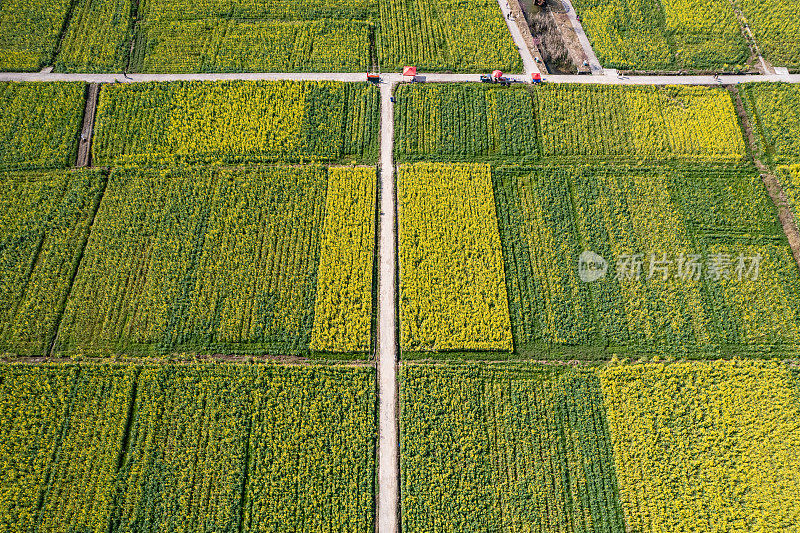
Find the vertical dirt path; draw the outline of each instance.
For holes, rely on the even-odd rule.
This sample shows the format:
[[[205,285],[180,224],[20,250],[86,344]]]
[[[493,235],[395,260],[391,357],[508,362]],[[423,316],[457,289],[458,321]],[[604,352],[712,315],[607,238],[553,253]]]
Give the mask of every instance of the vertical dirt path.
[[[79,141],[78,153],[76,165],[79,168],[87,167],[90,163],[91,146],[96,109],[100,89],[100,85],[92,82],[89,86],[85,109],[83,124]]]
[[[398,75],[384,75],[381,87],[381,168],[380,183],[381,197],[379,249],[378,340],[378,394],[379,406],[378,457],[378,491],[376,533],[399,533],[399,459],[397,381],[397,363],[396,260],[396,194],[393,153],[394,133],[394,106],[391,100],[393,87],[400,80]]]

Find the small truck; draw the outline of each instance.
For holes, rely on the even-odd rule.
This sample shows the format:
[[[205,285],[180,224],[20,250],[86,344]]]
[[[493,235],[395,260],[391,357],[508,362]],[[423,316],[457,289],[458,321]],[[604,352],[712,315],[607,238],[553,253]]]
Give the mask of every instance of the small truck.
[[[497,83],[505,87],[512,85],[512,80],[508,78],[503,76],[495,77],[488,75],[481,75],[480,79],[481,83],[490,83],[494,84]]]

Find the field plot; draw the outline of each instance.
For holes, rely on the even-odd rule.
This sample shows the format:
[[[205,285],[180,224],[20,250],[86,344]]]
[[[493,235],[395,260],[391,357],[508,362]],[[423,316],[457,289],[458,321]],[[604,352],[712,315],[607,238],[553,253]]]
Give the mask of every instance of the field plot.
[[[377,175],[374,167],[356,169],[348,168],[330,168],[328,172],[328,184],[325,221],[317,283],[314,324],[312,332],[311,349],[315,351],[340,352],[369,352],[372,320],[372,305],[373,265],[375,249],[375,210]]]
[[[76,376],[75,367],[56,368],[2,365],[0,369],[0,443],[0,528],[7,533],[26,533],[35,529],[38,510],[38,500],[47,488],[47,479],[51,461],[63,430],[63,424],[69,405],[69,398]]]
[[[508,168],[494,172],[500,231],[503,241],[511,316],[517,349],[538,357],[551,347],[555,354],[572,353],[576,358],[597,357],[593,346],[602,352],[665,353],[695,358],[721,355],[800,354],[800,277],[770,201],[756,177],[744,171],[684,171],[661,169],[602,169],[545,167],[526,171]],[[604,258],[608,270],[602,278],[587,283],[579,277],[579,255],[586,249]]]
[[[54,336],[60,314],[63,309],[73,274],[78,264],[99,199],[103,178],[99,173],[90,171],[41,171],[37,172],[0,172],[0,353],[8,352],[25,355],[46,355]]]
[[[274,161],[297,162],[312,160],[377,162],[378,90],[369,85],[328,82],[238,82],[188,82],[117,85],[102,88],[98,109],[93,152],[95,165],[139,164],[166,167],[179,163],[222,162],[231,163],[270,162]]]
[[[89,367],[64,366],[2,365],[0,370],[0,466],[0,528],[5,532],[20,532],[107,531],[113,503],[117,462],[120,454],[136,371],[134,367],[101,365]]]
[[[261,368],[255,379],[255,394],[251,395],[253,413],[250,431],[249,475],[244,500],[242,532],[285,531],[287,527],[302,531],[345,531],[357,533],[374,532],[376,412],[375,372],[373,368],[294,368],[285,369]]]
[[[795,163],[800,161],[800,115],[796,112],[800,107],[800,86],[780,83],[752,84],[744,84],[740,89],[742,99],[759,142],[759,150],[770,160],[777,163]]]
[[[695,87],[618,86],[554,84],[532,88],[499,89],[467,84],[400,86],[396,92],[395,130],[398,160],[490,161],[498,163],[527,162],[540,158],[549,160],[585,163],[594,161],[651,162],[656,161],[742,163],[746,154],[744,141],[730,93],[722,89]]]
[[[402,513],[405,532],[454,531],[571,532],[592,531],[621,533],[626,531],[620,506],[610,438],[608,434],[599,379],[590,373],[534,365],[446,366],[403,364],[400,369],[400,425]]]
[[[328,188],[328,171],[318,166],[239,169],[201,168],[162,171],[134,169],[116,170],[112,174],[67,304],[56,345],[58,352],[106,355],[115,353],[144,354],[178,351],[240,353],[264,352],[281,354],[306,352],[311,341],[317,288],[317,273],[326,209],[326,189],[333,195],[347,193],[350,180],[367,179],[366,172],[360,169],[333,170],[334,184]],[[316,339],[322,348],[329,351],[365,350],[369,343],[369,318],[371,314],[371,277],[374,240],[359,240],[358,264],[351,265],[355,280],[333,284],[327,271],[322,289],[325,303],[335,301],[351,305],[322,313]],[[348,194],[374,213],[374,199],[367,185]],[[334,228],[324,246],[324,254],[339,254],[334,245],[348,233]],[[352,231],[369,233],[370,218],[354,221]],[[351,331],[338,331],[338,327],[353,327]]]
[[[399,86],[396,91],[395,132],[395,153],[398,160],[458,160],[471,161],[496,158],[503,160],[509,158],[533,159],[537,156],[536,133],[532,99],[529,91],[524,88],[502,89],[470,84],[415,84]]]
[[[0,365],[0,530],[10,533],[79,531],[98,532],[282,531],[289,525],[303,531],[343,530],[358,532],[372,531],[374,515],[375,377],[372,367],[296,367],[265,365],[176,365],[148,366],[92,365]]]
[[[735,0],[737,4],[745,15],[759,45],[760,50],[765,57],[776,66],[784,66],[796,71],[800,70],[800,20],[797,15],[797,4],[792,0]]]
[[[38,531],[56,533],[67,531],[107,531],[116,497],[116,475],[132,398],[133,387],[138,371],[137,367],[116,365],[93,365],[80,368],[70,399],[69,415],[64,422],[62,436],[52,463],[40,512]]]
[[[746,154],[744,141],[730,93],[721,89],[697,87],[653,86],[637,87],[582,86],[557,84],[535,88],[534,93],[534,110],[537,122],[541,156],[545,158],[572,159],[582,162],[615,159],[649,162],[667,160],[705,162],[741,162]]]
[[[0,84],[0,105],[4,111],[0,119],[0,169],[62,168],[74,165],[76,157],[85,101],[85,83],[23,83],[7,82]]]
[[[37,71],[50,63],[58,45],[59,36],[71,5],[70,0],[4,0],[0,5],[0,71]]]
[[[78,0],[75,4],[67,27],[60,44],[60,50],[55,60],[55,72],[122,72],[126,70],[129,52],[132,26],[132,0]]]
[[[380,5],[380,30],[378,36],[378,45],[380,65],[383,70],[397,70],[408,64],[416,65],[422,69],[432,71],[451,70],[461,72],[472,72],[489,70],[497,68],[512,72],[522,72],[523,68],[519,53],[515,46],[496,0],[381,0]]]
[[[498,233],[489,165],[419,163],[400,166],[398,191],[399,203],[399,250],[400,284],[399,297],[400,319],[400,348],[408,352],[423,352],[456,350],[483,351],[512,351],[513,345],[508,310],[500,237]]]
[[[692,363],[611,367],[599,372],[604,396],[619,485],[620,498],[629,531],[750,531],[757,532],[796,531],[800,520],[800,504],[796,490],[800,483],[800,403],[787,368],[773,362],[720,361],[706,364]]]
[[[305,531],[322,531],[323,525],[340,530],[367,532],[372,529],[374,488],[374,372],[371,368],[253,367],[234,365],[190,367],[170,366],[145,368],[141,374],[130,438],[120,472],[121,496],[115,511],[113,532],[142,533],[164,531],[280,531],[289,526]]]
[[[144,72],[203,72],[364,71],[373,68],[375,22],[379,19],[378,0],[326,0],[314,2],[307,0],[272,0],[260,2],[249,0],[214,0],[198,3],[187,0],[149,0],[140,3],[136,45],[131,64],[132,70]]]
[[[614,0],[610,2],[595,0],[576,0],[573,4],[583,27],[603,67],[627,70],[671,71],[687,69],[737,71],[746,68],[750,52],[731,4],[728,0],[690,0],[682,2],[672,2],[665,0]]]

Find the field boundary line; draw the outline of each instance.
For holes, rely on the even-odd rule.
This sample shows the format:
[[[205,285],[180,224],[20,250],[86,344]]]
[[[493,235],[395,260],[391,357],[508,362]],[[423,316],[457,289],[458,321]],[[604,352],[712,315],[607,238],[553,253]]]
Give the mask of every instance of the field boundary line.
[[[729,0],[744,37],[747,42],[748,46],[757,58],[764,74],[769,74],[774,73],[774,69],[767,63],[762,54],[757,41],[749,25],[749,23],[735,0]]]

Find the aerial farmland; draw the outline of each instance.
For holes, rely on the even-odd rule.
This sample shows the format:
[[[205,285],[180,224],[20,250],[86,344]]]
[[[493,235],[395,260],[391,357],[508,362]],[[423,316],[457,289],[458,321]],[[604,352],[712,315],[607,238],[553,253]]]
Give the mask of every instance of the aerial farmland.
[[[792,0],[363,0],[1,0],[0,5],[0,495],[0,533],[534,532],[551,533],[800,532],[800,17]]]

